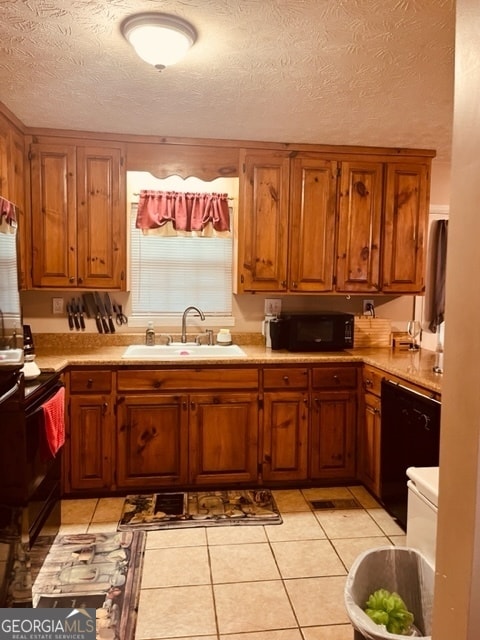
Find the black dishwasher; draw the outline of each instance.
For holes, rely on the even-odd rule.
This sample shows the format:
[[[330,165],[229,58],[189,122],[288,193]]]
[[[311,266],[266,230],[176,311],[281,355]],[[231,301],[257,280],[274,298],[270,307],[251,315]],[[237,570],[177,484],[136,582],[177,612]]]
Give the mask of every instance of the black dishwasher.
[[[398,383],[383,379],[381,389],[381,448],[380,471],[380,498],[385,508],[397,521],[402,528],[406,531],[408,492],[406,470],[409,466],[423,467],[438,466],[439,462],[440,423],[441,405],[439,401],[410,389]]]

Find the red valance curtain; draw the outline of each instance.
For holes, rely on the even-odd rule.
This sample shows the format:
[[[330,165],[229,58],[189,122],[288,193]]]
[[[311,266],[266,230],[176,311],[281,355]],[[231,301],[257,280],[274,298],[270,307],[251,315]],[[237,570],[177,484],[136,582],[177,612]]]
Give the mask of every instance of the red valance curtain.
[[[5,198],[0,196],[0,232],[5,233],[14,233],[17,226],[16,209],[14,204]]]
[[[144,234],[155,233],[162,235],[190,235],[201,236],[228,235],[230,231],[230,215],[227,194],[207,193],[196,193],[186,192],[141,190],[137,212],[136,227],[142,230]]]

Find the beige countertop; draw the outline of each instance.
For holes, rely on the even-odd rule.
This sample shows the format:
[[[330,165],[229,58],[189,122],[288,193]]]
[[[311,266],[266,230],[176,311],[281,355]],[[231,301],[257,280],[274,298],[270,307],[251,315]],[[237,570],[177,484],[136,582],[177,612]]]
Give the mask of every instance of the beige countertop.
[[[42,371],[60,371],[69,366],[144,366],[151,367],[166,366],[171,367],[201,365],[237,365],[254,364],[258,365],[281,364],[302,364],[350,362],[362,362],[379,368],[386,372],[427,388],[433,391],[441,393],[442,375],[433,372],[435,352],[426,350],[412,352],[387,348],[354,349],[342,352],[326,353],[292,353],[284,350],[274,351],[265,348],[261,342],[261,338],[240,336],[235,341],[245,353],[245,357],[236,357],[223,360],[216,358],[197,358],[188,356],[182,357],[181,361],[163,360],[153,361],[123,359],[122,355],[128,344],[141,344],[143,336],[139,335],[118,337],[105,335],[89,334],[73,338],[72,334],[41,334],[35,338],[36,346],[36,362]]]

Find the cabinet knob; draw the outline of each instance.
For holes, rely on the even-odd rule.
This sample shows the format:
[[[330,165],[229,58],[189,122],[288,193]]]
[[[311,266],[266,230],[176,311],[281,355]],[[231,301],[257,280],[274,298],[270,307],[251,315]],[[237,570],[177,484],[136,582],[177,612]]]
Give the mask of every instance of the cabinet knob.
[[[106,414],[108,410],[108,403],[106,402],[105,401],[102,405],[103,415],[107,415]]]
[[[83,283],[83,278],[79,277],[78,279],[78,283],[80,284]]]
[[[339,384],[340,383],[340,379],[338,375],[334,374],[336,375],[333,375],[333,379],[335,383]]]
[[[284,380],[285,384],[288,384],[289,382],[289,377],[286,375],[283,376],[283,382]]]
[[[87,388],[92,388],[93,386],[93,379],[91,378],[90,377],[87,381]]]
[[[70,277],[69,280],[70,283],[74,283],[75,282],[75,278],[74,277]]]
[[[369,387],[373,387],[373,381],[370,379],[365,379],[364,383],[364,387],[367,388]]]
[[[296,288],[298,287],[298,283],[295,281],[293,281],[292,284],[292,288]]]
[[[284,279],[281,283],[281,287],[283,288],[287,288],[287,283]]]

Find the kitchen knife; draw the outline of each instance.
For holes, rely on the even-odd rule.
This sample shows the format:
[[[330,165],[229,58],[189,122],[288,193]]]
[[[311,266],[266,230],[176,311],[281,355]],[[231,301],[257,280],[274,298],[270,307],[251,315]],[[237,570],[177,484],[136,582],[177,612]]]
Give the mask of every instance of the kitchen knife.
[[[66,308],[68,317],[68,321],[69,329],[73,331],[74,325],[72,311],[70,306],[71,305],[67,303]]]
[[[85,303],[89,317],[94,317],[96,324],[98,332],[102,334],[102,325],[100,317],[100,313],[95,303],[94,297],[92,293],[83,293],[83,299]]]
[[[73,319],[75,326],[75,330],[80,330],[80,324],[78,310],[75,299],[73,297],[70,306],[72,310],[73,315]]]
[[[82,330],[85,330],[84,312],[84,308],[80,296],[77,300],[77,310],[79,314],[80,325]]]
[[[103,333],[109,333],[109,328],[106,316],[106,313],[104,305],[98,292],[94,292],[94,296],[97,309],[101,317],[101,322],[103,329]]]
[[[115,326],[113,322],[112,313],[112,304],[108,293],[104,293],[105,308],[108,315],[108,321],[110,332],[113,333],[115,332]]]

